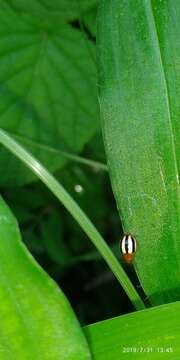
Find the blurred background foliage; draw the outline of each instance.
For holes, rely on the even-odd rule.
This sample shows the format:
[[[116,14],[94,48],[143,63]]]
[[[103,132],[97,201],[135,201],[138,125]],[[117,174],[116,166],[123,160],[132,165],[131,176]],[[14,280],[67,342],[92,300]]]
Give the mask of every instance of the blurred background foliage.
[[[82,164],[76,159],[71,159],[71,154],[106,164],[100,125],[97,96],[96,58],[95,53],[96,31],[97,1],[85,1],[81,0],[67,1],[32,1],[28,4],[23,1],[12,0],[7,2],[3,0],[4,21],[0,25],[0,37],[5,36],[6,42],[3,46],[7,47],[5,55],[0,54],[1,77],[0,126],[11,134],[29,150],[45,165],[51,170],[91,219],[118,257],[119,257],[119,240],[123,234],[107,171],[91,164]],[[72,218],[50,193],[23,165],[4,149],[0,147],[1,185],[1,192],[5,200],[13,211],[19,223],[24,242],[41,266],[59,283],[72,305],[82,324],[87,324],[132,311],[132,306],[121,288],[86,236]],[[45,52],[42,47],[42,36],[49,39]],[[135,286],[139,286],[133,272],[128,270]],[[11,66],[11,75],[6,77],[6,68]],[[5,56],[6,67],[2,64]]]

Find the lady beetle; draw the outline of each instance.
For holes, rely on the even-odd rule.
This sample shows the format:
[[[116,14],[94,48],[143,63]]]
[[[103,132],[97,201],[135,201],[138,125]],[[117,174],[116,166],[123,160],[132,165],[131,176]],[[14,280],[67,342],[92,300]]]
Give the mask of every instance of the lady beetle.
[[[134,256],[136,252],[136,241],[134,237],[130,234],[126,234],[121,241],[121,250],[122,256],[125,262],[129,264],[133,262]]]

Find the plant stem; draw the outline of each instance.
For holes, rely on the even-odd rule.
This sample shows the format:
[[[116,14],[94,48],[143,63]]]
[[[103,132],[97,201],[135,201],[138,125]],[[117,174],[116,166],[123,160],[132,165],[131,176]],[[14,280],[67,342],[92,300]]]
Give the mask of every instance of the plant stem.
[[[103,171],[108,172],[108,168],[107,165],[101,162],[79,156],[66,151],[60,150],[48,145],[42,144],[31,139],[29,139],[25,137],[23,137],[12,132],[9,132],[13,135],[13,139],[14,138],[21,141],[21,142],[26,143],[35,147],[51,153],[58,154],[72,161],[86,165],[90,167],[96,171]]]

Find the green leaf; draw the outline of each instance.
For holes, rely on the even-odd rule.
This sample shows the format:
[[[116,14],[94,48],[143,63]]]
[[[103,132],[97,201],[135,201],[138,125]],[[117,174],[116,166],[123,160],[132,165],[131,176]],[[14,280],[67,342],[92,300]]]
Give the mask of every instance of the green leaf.
[[[104,0],[101,4],[101,8],[99,20],[99,45],[100,103],[103,122],[104,139],[113,188],[125,233],[132,233],[136,238],[138,244],[135,265],[141,283],[147,295],[154,305],[179,299],[180,293],[180,244],[179,240],[180,220],[180,203],[179,170],[180,161],[179,142],[180,82],[179,69],[180,47],[177,41],[180,35],[179,23],[180,19],[180,3],[170,1],[144,1],[136,0],[111,2]]]
[[[0,126],[18,137],[20,141],[52,171],[62,166],[68,160],[53,153],[42,146],[49,145],[56,149],[64,150],[71,153],[78,153],[99,127],[96,88],[96,68],[89,54],[89,47],[94,53],[94,46],[91,42],[87,44],[82,33],[68,25],[55,25],[50,29],[43,25],[37,16],[24,16],[1,6],[0,11],[0,66],[1,70],[0,77]],[[2,148],[0,154],[0,163],[1,173],[0,184],[13,185],[20,185],[33,179],[32,174],[26,170]]]
[[[89,351],[81,329],[69,303],[62,292],[40,267],[36,263],[22,243],[20,239],[20,233],[15,219],[5,202],[0,197],[0,260],[1,264],[0,269],[0,319],[1,325],[0,348],[0,359],[40,359],[44,360],[67,359],[90,359]]]
[[[83,19],[83,21],[85,25],[90,32],[92,36],[96,37],[96,33],[97,17],[97,7],[94,7],[84,14]]]
[[[180,358],[180,340],[179,325],[177,319],[180,315],[180,302],[177,302],[133,313],[104,321],[91,325],[85,327],[85,333],[94,359],[99,360],[108,359],[106,360],[129,359],[137,360],[141,359],[150,360],[163,359],[176,360]]]
[[[0,142],[8,149],[29,168],[35,173],[57,198],[65,207],[74,218],[79,224],[91,241],[101,254],[120,283],[129,297],[133,304],[137,309],[142,309],[145,307],[143,302],[139,295],[126,274],[116,258],[105,241],[91,221],[70,195],[58,181],[48,172],[46,168],[42,166],[40,162],[39,162],[29,153],[20,145],[10,137],[7,133],[0,129]]]
[[[37,16],[44,20],[53,21],[67,21],[73,20],[82,16],[82,13],[88,10],[97,3],[97,0],[53,0],[53,2],[50,0],[42,0],[40,1],[36,0],[32,0],[28,3],[24,0],[8,0],[7,3],[9,3],[12,8],[22,12]]]

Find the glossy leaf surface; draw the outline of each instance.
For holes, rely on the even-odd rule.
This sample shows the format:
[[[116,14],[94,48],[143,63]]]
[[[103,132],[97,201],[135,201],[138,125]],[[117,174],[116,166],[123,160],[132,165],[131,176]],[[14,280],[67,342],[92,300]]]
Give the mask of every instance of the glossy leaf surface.
[[[0,320],[1,324],[0,349],[0,359],[38,359],[47,360],[66,359],[90,359],[89,351],[83,334],[70,305],[62,292],[33,259],[20,240],[19,230],[15,219],[4,201],[0,197],[0,304]]]

